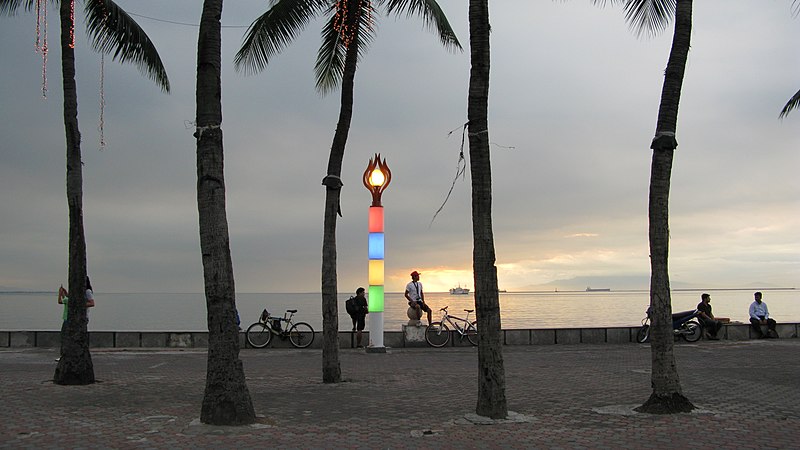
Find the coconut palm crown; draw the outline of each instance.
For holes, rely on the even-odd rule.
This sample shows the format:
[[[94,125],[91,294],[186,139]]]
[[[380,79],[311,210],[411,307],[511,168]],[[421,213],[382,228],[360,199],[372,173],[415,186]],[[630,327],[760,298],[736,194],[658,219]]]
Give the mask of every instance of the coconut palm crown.
[[[435,0],[270,0],[270,8],[250,25],[241,48],[235,58],[236,68],[251,73],[263,71],[274,56],[282,51],[313,20],[319,17],[327,17],[321,33],[322,43],[318,51],[315,68],[317,90],[324,95],[337,88],[343,76],[346,52],[350,45],[356,45],[359,60],[363,57],[375,36],[375,22],[378,7],[385,7],[387,15],[421,15],[426,27],[437,32],[441,42],[446,48],[462,50],[461,46],[444,13]]]
[[[93,47],[96,51],[110,55],[121,63],[131,62],[144,74],[158,85],[165,92],[169,92],[170,85],[165,68],[155,47],[147,35],[137,23],[123,10],[111,0],[84,0],[84,10],[86,17],[86,26]],[[37,4],[37,0],[0,0],[0,15],[15,15],[21,8],[30,12]],[[60,0],[49,0],[49,3],[58,4]]]

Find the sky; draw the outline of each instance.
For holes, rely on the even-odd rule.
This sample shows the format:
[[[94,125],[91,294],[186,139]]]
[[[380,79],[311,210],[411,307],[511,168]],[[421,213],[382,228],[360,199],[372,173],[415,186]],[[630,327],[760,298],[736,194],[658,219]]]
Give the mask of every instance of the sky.
[[[505,290],[647,289],[649,277],[647,210],[652,141],[672,29],[653,37],[639,37],[626,25],[621,8],[592,6],[588,0],[494,0],[490,2],[491,54],[489,117],[493,187],[493,229],[500,288]],[[670,277],[673,288],[800,287],[800,110],[780,121],[779,110],[800,87],[800,18],[792,16],[790,0],[719,0],[694,3],[692,42],[681,99],[670,198]],[[100,148],[100,57],[88,44],[81,7],[77,10],[76,49],[79,114],[84,165],[83,203],[89,274],[97,292],[203,292],[196,195],[195,86],[197,33],[202,1],[118,0],[155,42],[170,77],[172,93],[164,94],[135,68],[106,59],[103,80],[105,147]],[[470,177],[458,178],[448,202],[435,219],[456,174],[466,113],[469,72],[467,1],[439,0],[466,51],[448,51],[418,18],[379,17],[376,38],[356,73],[353,118],[343,164],[342,216],[337,224],[338,286],[341,293],[367,285],[367,213],[372,199],[360,180],[371,156],[380,152],[393,172],[392,183],[383,195],[386,237],[386,291],[402,291],[412,269],[420,271],[427,291],[444,291],[456,285],[473,288]],[[268,7],[265,0],[226,1],[223,13],[222,97],[227,212],[237,292],[318,292],[320,287],[324,178],[339,107],[339,90],[323,97],[314,90],[314,66],[322,22],[314,21],[262,74],[237,73],[232,63],[247,26]],[[0,290],[54,290],[67,280],[68,226],[57,13],[51,9],[47,99],[42,98],[42,57],[35,52],[36,18],[32,12],[0,19]]]

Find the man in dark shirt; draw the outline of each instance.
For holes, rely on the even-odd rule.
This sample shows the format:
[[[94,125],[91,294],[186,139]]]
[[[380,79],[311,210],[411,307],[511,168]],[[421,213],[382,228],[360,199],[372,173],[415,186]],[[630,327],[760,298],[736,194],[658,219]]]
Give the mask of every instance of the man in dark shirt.
[[[356,338],[356,348],[363,348],[362,341],[363,331],[365,327],[365,318],[368,313],[368,302],[365,296],[365,290],[363,287],[359,287],[356,291],[356,296],[352,299],[356,307],[356,312],[351,317],[353,324],[353,330],[357,331]]]
[[[701,301],[698,305],[697,308],[699,312],[699,318],[703,325],[708,339],[714,340],[718,340],[717,334],[722,327],[722,323],[714,318],[711,305],[710,306],[711,296],[707,293],[703,293],[701,296]]]

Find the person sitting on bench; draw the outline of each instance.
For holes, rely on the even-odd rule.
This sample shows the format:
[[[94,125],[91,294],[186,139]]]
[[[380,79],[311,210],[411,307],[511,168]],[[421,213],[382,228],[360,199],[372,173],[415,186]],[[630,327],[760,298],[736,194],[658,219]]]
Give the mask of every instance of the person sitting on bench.
[[[754,292],[754,301],[749,308],[749,312],[751,327],[759,339],[768,338],[777,338],[778,336],[776,329],[776,321],[769,317],[769,311],[766,303],[762,301],[762,292]],[[767,333],[762,332],[761,325],[767,325]]]
[[[703,293],[701,296],[701,301],[696,308],[699,312],[699,318],[705,330],[707,338],[711,340],[718,340],[719,338],[717,335],[722,326],[722,321],[716,320],[712,312],[712,308],[710,304],[711,298],[708,293]]]

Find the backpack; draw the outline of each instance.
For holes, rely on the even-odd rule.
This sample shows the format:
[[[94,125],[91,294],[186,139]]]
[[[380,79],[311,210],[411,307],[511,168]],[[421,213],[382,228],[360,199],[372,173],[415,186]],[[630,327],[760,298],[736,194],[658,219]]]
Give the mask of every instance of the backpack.
[[[355,316],[359,314],[360,310],[359,306],[355,303],[355,297],[351,296],[345,303],[345,307],[346,311],[351,317]]]

